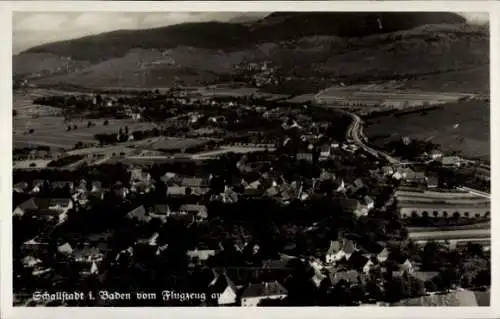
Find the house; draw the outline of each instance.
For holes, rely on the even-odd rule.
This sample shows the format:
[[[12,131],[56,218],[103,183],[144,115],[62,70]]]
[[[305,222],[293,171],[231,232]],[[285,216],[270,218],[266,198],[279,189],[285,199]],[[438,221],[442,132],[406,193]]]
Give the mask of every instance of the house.
[[[186,187],[175,185],[171,186],[168,186],[166,192],[167,196],[182,196],[186,195]]]
[[[150,246],[158,246],[158,243],[159,233],[155,232],[150,236],[145,238],[141,238],[137,240],[136,244]]]
[[[335,174],[332,173],[327,171],[328,170],[323,169],[320,174],[319,179],[320,182],[327,181],[332,181],[336,180]]]
[[[161,245],[157,247],[157,251],[156,249],[155,255],[159,256],[167,249],[169,245],[167,244],[163,244],[165,245]]]
[[[366,196],[360,201],[362,202],[358,202],[357,206],[354,212],[354,213],[358,218],[362,216],[367,216],[370,211],[374,208],[374,200],[369,197],[370,196]]]
[[[277,280],[272,282],[265,282],[257,284],[249,284],[243,292],[241,296],[241,306],[246,307],[258,306],[261,301],[265,299],[284,299],[288,296],[288,292]]]
[[[74,193],[86,193],[88,190],[87,184],[86,180],[82,179],[78,185],[74,189]]]
[[[136,219],[141,222],[149,222],[151,218],[147,213],[146,210],[143,205],[140,206],[134,209],[127,214],[127,218],[134,219]]]
[[[232,281],[225,272],[221,274],[216,274],[214,280],[209,284],[208,289],[210,295],[214,294],[217,296],[216,300],[217,304],[222,306],[233,305],[236,303],[237,299],[238,289]]]
[[[328,263],[333,263],[338,261],[344,258],[348,261],[351,256],[357,250],[353,241],[349,239],[345,239],[342,241],[331,241],[330,246],[325,255],[325,261]]]
[[[164,221],[170,215],[171,211],[169,206],[167,205],[155,205],[150,209],[149,216],[152,218],[156,218],[160,219]]]
[[[180,186],[189,187],[193,189],[194,188],[208,188],[209,186],[209,180],[208,178],[194,177],[183,177],[180,182]]]
[[[414,174],[413,170],[409,169],[411,168],[398,167],[394,173],[393,173],[392,177],[397,180],[401,180],[407,178],[408,175]]]
[[[91,190],[91,192],[96,192],[101,190],[102,189],[102,185],[100,181],[92,181]]]
[[[335,185],[336,187],[335,191],[338,193],[343,192],[346,190],[345,184],[343,180],[341,180],[338,182],[339,183]]]
[[[446,156],[441,158],[441,164],[444,166],[453,166],[457,167],[461,166],[462,161],[460,157],[456,156]]]
[[[74,249],[72,253],[72,256],[75,262],[82,263],[99,262],[103,260],[104,259],[104,255],[101,251],[101,250],[95,247],[89,246],[85,246],[79,249]]]
[[[331,148],[330,146],[322,146],[320,149],[320,159],[324,160],[329,158],[332,155]]]
[[[390,166],[383,166],[382,168],[382,172],[384,176],[391,176],[395,173],[393,168]]]
[[[193,249],[195,250],[188,250],[186,253],[188,257],[192,260],[205,261],[209,259],[210,257],[215,256],[215,250],[205,249],[200,250],[197,248]]]
[[[159,179],[162,181],[166,184],[167,184],[172,180],[177,177],[177,174],[172,172],[167,172]]]
[[[261,182],[258,180],[256,180],[252,182],[245,188],[248,189],[254,189],[254,190],[259,188],[261,186]]]
[[[71,181],[54,181],[50,184],[53,190],[54,189],[65,189],[65,188],[69,189],[70,192],[73,192],[74,188],[74,183]]]
[[[17,206],[13,212],[13,216],[17,216],[21,217],[27,214],[33,217],[41,218],[50,221],[54,220],[60,223],[64,222],[67,218],[67,214],[73,207],[73,201],[68,198],[37,198],[33,197]]]
[[[94,276],[99,274],[100,270],[99,272],[98,262],[94,261],[93,261],[88,264],[84,265],[84,266],[80,272],[81,275],[86,276],[94,275]]]
[[[130,187],[131,192],[135,192],[144,194],[149,192],[152,190],[154,181],[151,179],[151,175],[147,172],[146,172],[141,169],[132,169],[130,172],[130,181],[131,189]]]
[[[311,153],[299,152],[301,153],[297,153],[296,158],[297,160],[301,160],[309,162],[313,162],[313,154]]]
[[[363,273],[368,275],[372,269],[376,266],[376,258],[374,261],[373,258],[369,258],[363,267],[363,270],[362,268]]]
[[[44,256],[48,250],[49,246],[48,242],[43,241],[36,238],[31,239],[25,242],[21,245],[21,251],[23,255]]]
[[[364,278],[358,271],[354,270],[341,270],[339,271],[333,270],[329,272],[329,278],[332,285],[333,286],[334,286],[342,282],[345,282],[349,286],[361,284]]]
[[[45,184],[45,181],[43,180],[34,180],[32,184],[32,188],[31,192],[34,193],[39,193],[41,191]]]
[[[186,212],[195,215],[198,221],[200,221],[204,220],[208,217],[207,208],[205,205],[193,204],[184,204],[182,205],[181,205],[179,210],[182,212]]]
[[[319,287],[321,283],[327,276],[323,274],[323,270],[325,269],[320,260],[318,260],[314,258],[313,257],[310,261],[309,259],[309,264],[313,271],[313,275],[311,279],[312,283],[317,287]]]
[[[429,157],[433,160],[438,160],[442,158],[443,156],[442,152],[438,150],[435,149],[430,152]]]
[[[336,261],[338,253],[342,250],[341,242],[339,241],[332,241],[331,240],[330,245],[325,255],[325,259],[326,263],[332,263]]]
[[[64,255],[70,256],[73,252],[73,249],[70,244],[66,242],[66,243],[58,247],[57,250],[60,253]]]
[[[21,260],[24,268],[33,268],[42,263],[42,261],[41,260],[30,255],[25,257]]]
[[[364,196],[362,202],[361,202],[368,210],[372,210],[375,206],[375,201],[371,198],[368,196]]]
[[[377,257],[378,262],[382,263],[386,261],[388,258],[390,253],[388,249],[387,248],[383,248],[382,251],[381,251],[378,253],[376,259]]]
[[[133,184],[139,182],[150,182],[151,180],[151,176],[148,172],[144,172],[142,169],[138,168],[135,168],[130,170],[130,184]]]
[[[23,193],[27,190],[28,186],[28,183],[26,182],[19,182],[13,186],[13,191],[19,193]]]
[[[404,178],[403,179],[404,182],[408,184],[425,185],[426,185],[427,179],[427,178],[424,172],[417,172],[411,171],[413,172],[408,172]]]
[[[412,263],[411,263],[409,259],[406,259],[404,262],[399,265],[399,269],[404,272],[412,273],[414,272],[414,268]]]
[[[89,199],[89,194],[86,192],[76,191],[78,192],[73,193],[71,197],[73,200],[81,206],[85,206],[88,203]]]
[[[210,183],[209,178],[193,177],[182,177],[178,182],[171,186],[178,186],[185,189],[190,189],[191,194],[198,195],[203,195],[207,193],[210,189],[209,184]]]

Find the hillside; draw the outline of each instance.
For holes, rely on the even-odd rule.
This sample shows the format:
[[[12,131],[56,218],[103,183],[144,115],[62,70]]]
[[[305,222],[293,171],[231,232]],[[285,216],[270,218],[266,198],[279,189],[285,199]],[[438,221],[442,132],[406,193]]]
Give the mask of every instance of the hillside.
[[[488,29],[465,24],[463,18],[455,14],[439,13],[408,13],[273,13],[258,21],[245,23],[189,23],[148,30],[119,31],[39,46],[14,57],[14,75],[32,77],[36,73],[36,84],[49,84],[68,83],[86,86],[124,86],[141,87],[168,86],[178,81],[188,84],[201,84],[217,82],[220,78],[239,74],[235,66],[252,62],[270,61],[280,77],[292,77],[311,80],[335,80],[350,81],[398,78],[408,78],[480,67],[489,64],[489,44]],[[49,62],[35,63],[48,57]]]

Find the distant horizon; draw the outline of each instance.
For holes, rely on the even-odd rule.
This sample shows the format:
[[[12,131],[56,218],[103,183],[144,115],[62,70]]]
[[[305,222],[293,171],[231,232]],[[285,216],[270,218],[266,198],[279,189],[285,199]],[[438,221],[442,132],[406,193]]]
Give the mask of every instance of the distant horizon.
[[[223,22],[230,22],[235,19],[254,21],[266,17],[271,12],[156,12],[152,13],[142,12],[14,12],[13,17],[13,37],[12,54],[16,55],[40,45],[56,42],[70,40],[120,30],[136,30],[151,29],[192,22],[208,22],[212,21]],[[488,13],[457,13],[473,24],[482,24],[490,22]]]

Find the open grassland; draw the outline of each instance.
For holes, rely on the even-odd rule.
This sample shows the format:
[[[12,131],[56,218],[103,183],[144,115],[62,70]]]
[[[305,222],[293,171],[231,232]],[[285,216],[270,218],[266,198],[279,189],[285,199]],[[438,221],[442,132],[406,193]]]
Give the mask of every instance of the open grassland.
[[[47,146],[57,149],[71,149],[78,141],[87,144],[96,144],[97,142],[94,138],[94,134],[111,133],[117,133],[119,129],[128,126],[130,132],[137,130],[142,130],[151,129],[155,125],[149,123],[139,122],[127,119],[126,120],[108,119],[109,124],[104,127],[104,120],[90,120],[96,125],[91,127],[87,127],[89,119],[75,119],[65,122],[58,109],[46,106],[35,105],[31,102],[35,96],[41,96],[38,90],[35,95],[27,94],[26,95],[14,94],[13,108],[18,113],[13,119],[13,142],[14,148],[19,148],[35,146]],[[73,126],[76,125],[77,129],[66,130],[69,125]],[[31,134],[28,131],[33,130]]]
[[[489,95],[490,87],[489,65],[485,65],[479,67],[463,70],[450,72],[446,72],[430,75],[418,77],[404,82],[404,87],[408,89],[415,89],[429,91],[464,92],[471,92],[485,95]]]
[[[455,151],[469,158],[476,158],[489,161],[490,153],[490,107],[488,102],[477,100],[465,101],[467,102],[445,104],[439,108],[422,113],[413,113],[401,116],[387,115],[368,120],[365,124],[365,133],[371,143],[379,147],[385,147],[386,142],[406,136],[420,140],[428,140],[440,145],[442,149],[449,152]]]
[[[432,105],[455,102],[462,98],[472,97],[472,94],[449,92],[424,91],[417,89],[409,89],[403,88],[403,83],[392,82],[385,84],[373,84],[331,87],[324,90],[317,94],[316,99],[319,103],[334,104],[334,105],[359,107],[368,106],[375,106],[383,108],[404,109],[410,107]]]

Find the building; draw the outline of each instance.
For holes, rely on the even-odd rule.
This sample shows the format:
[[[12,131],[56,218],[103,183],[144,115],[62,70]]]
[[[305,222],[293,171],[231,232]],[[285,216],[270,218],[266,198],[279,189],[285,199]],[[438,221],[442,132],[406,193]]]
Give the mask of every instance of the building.
[[[188,250],[186,253],[187,255],[191,260],[204,261],[208,260],[210,257],[215,256],[215,250],[207,249],[200,249],[196,248],[193,250]]]
[[[132,219],[136,219],[141,222],[149,222],[151,218],[143,205],[140,206],[134,209],[127,214],[127,218]]]
[[[325,255],[325,259],[326,263],[334,263],[344,258],[348,260],[355,251],[357,250],[353,241],[349,239],[345,239],[341,241],[331,241],[330,246]]]
[[[236,304],[238,295],[238,289],[232,281],[225,272],[222,274],[215,274],[215,278],[209,285],[209,293],[211,297],[214,293],[217,297],[216,301],[218,305],[223,306],[233,305]]]
[[[333,286],[334,286],[342,282],[344,282],[349,286],[362,284],[364,277],[364,275],[355,270],[342,270],[338,271],[331,271],[329,274],[329,278],[332,285]]]
[[[446,156],[441,158],[441,164],[444,166],[454,167],[458,167],[461,166],[462,162],[462,160],[460,157],[456,156]]]
[[[198,221],[200,221],[205,220],[208,216],[207,208],[205,205],[193,204],[185,204],[181,206],[179,210],[182,212],[185,212],[194,215]]]
[[[67,215],[70,210],[74,207],[73,201],[68,198],[36,198],[34,197],[18,205],[13,212],[13,216],[17,216],[21,217],[27,215],[36,218],[44,219],[48,221],[55,221],[58,223],[62,223],[67,219]]]
[[[401,218],[416,218],[420,217],[435,218],[459,218],[482,219],[486,219],[490,217],[490,199],[462,191],[434,191],[428,190],[424,191],[410,190],[398,190],[395,195]]]
[[[275,300],[280,299],[284,299],[288,296],[288,292],[277,280],[272,282],[266,282],[258,284],[249,284],[242,294],[241,299],[241,306],[246,307],[258,306],[261,301],[267,299],[271,299]]]

